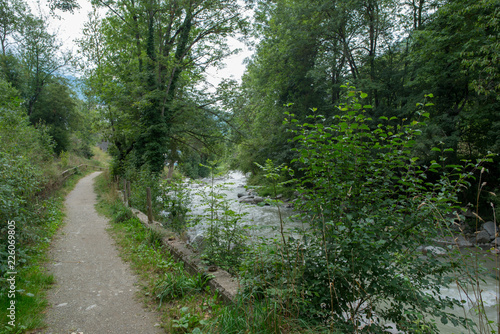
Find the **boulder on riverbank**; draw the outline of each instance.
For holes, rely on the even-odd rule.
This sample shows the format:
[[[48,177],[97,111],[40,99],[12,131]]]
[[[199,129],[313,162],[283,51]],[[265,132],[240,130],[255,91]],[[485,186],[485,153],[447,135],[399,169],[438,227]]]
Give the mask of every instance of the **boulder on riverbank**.
[[[239,197],[239,201],[241,203],[253,204],[257,204],[263,202],[264,200],[264,198],[257,196],[249,195],[247,196],[243,196]],[[237,195],[239,196],[239,194]]]
[[[490,242],[492,239],[489,233],[483,230],[478,232],[477,232],[475,240],[477,244],[485,244],[490,243]]]
[[[498,236],[499,229],[497,225],[494,222],[490,221],[485,223],[484,223],[482,227],[482,230],[488,233],[490,237],[490,240],[496,239],[494,238]]]
[[[253,189],[248,189],[247,192],[243,192],[237,193],[238,200],[240,203],[253,204],[258,204],[264,202],[266,199],[257,195],[257,192]],[[283,206],[286,208],[292,208],[295,206],[287,199],[283,199],[283,195],[279,194],[276,198],[270,198],[268,195],[267,199],[279,200],[283,200]],[[269,203],[264,204],[269,206]]]

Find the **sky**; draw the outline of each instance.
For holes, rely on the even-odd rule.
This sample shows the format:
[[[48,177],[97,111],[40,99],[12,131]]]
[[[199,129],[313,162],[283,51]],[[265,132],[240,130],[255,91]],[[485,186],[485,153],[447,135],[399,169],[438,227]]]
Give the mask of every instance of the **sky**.
[[[58,37],[63,43],[63,49],[71,49],[75,52],[78,50],[74,40],[82,37],[83,25],[87,21],[88,13],[93,10],[89,0],[79,0],[80,8],[73,13],[57,11],[60,20],[47,15],[51,21],[51,29],[58,32]],[[229,43],[232,49],[243,49],[240,53],[227,58],[225,62],[226,66],[223,69],[209,68],[206,75],[209,83],[215,86],[222,80],[231,78],[240,82],[246,67],[243,63],[246,58],[251,56],[252,52],[241,42],[234,38],[229,38]],[[49,10],[48,1],[44,0],[40,0],[40,8],[43,13],[48,14]],[[34,13],[38,13],[37,0],[27,0]]]

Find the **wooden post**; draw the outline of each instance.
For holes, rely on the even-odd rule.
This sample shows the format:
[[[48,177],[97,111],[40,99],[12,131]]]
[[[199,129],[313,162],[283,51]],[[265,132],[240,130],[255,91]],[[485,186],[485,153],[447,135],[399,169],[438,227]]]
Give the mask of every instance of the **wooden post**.
[[[127,181],[127,195],[129,199],[129,201],[128,206],[131,207],[130,199],[131,197],[131,185],[130,181]]]
[[[151,223],[153,222],[152,203],[151,198],[151,191],[150,187],[147,187],[147,208],[148,222]]]
[[[124,201],[126,204],[130,202],[129,201],[127,195],[127,182],[128,181],[124,180],[124,188],[123,188],[124,190],[123,191]]]

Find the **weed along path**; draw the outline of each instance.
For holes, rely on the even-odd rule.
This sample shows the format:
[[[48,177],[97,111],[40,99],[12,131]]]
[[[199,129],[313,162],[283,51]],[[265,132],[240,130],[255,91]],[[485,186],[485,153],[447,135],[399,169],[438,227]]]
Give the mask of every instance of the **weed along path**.
[[[67,196],[65,204],[67,213],[66,224],[54,242],[51,254],[50,271],[54,274],[56,285],[48,294],[49,300],[51,306],[47,313],[48,327],[41,332],[47,334],[67,334],[76,333],[91,334],[124,333],[143,334],[164,333],[159,327],[156,314],[146,311],[134,295],[138,289],[134,286],[135,278],[130,269],[119,256],[113,241],[106,231],[108,220],[95,212],[96,195],[93,189],[93,180],[100,172],[96,172],[81,179],[72,192]]]

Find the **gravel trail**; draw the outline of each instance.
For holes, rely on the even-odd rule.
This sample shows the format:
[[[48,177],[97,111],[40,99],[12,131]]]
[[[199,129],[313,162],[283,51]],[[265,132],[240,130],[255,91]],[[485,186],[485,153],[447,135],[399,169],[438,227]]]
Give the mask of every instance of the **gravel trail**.
[[[106,231],[108,220],[95,211],[96,195],[93,189],[94,178],[101,172],[97,172],[82,178],[66,199],[66,224],[55,239],[50,255],[49,271],[55,275],[56,286],[48,292],[48,296],[51,306],[47,313],[48,328],[42,332],[46,334],[115,334],[148,334],[165,333],[158,326],[158,315],[145,310],[141,302],[134,296],[139,289],[133,284],[137,281],[129,267],[120,257],[113,241]]]

